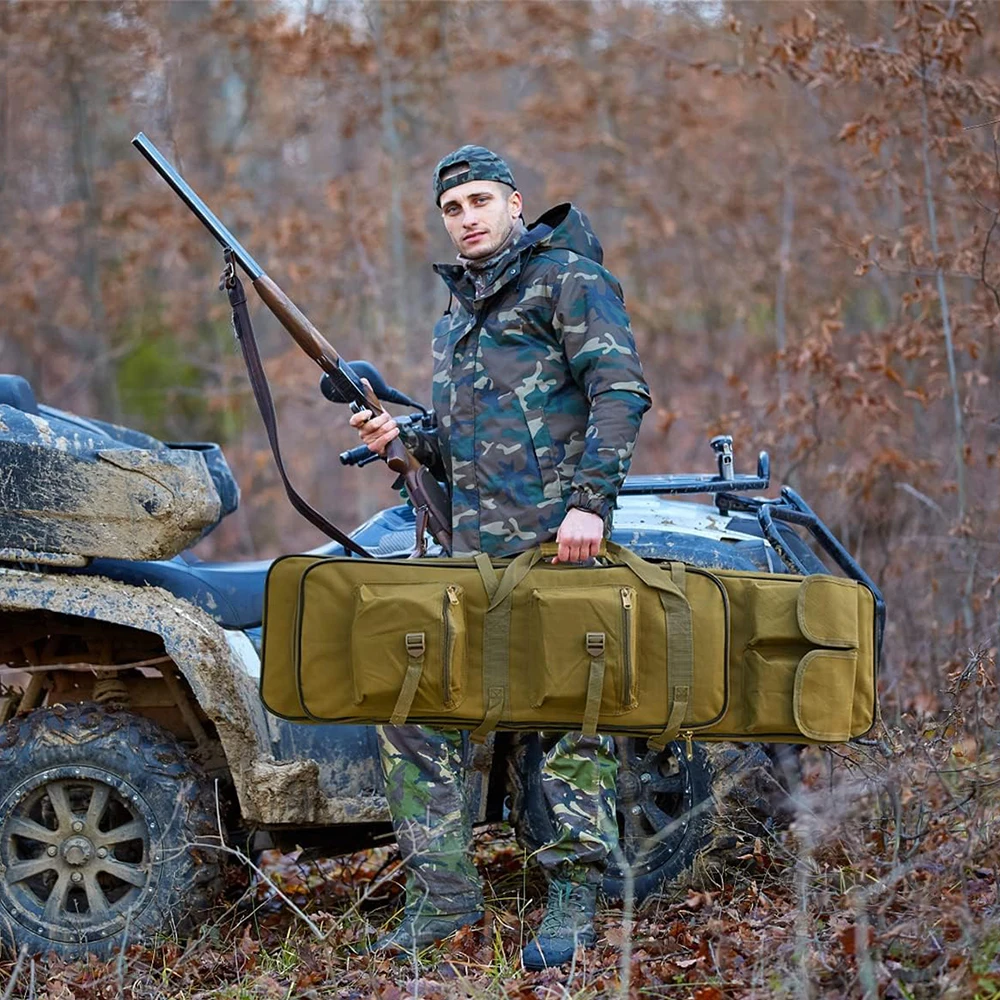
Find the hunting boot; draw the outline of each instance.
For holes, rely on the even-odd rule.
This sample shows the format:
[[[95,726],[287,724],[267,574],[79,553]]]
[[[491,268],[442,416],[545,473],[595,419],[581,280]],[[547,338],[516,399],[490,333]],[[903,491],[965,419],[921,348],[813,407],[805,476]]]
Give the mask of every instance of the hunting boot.
[[[423,912],[419,909],[411,911],[408,907],[399,925],[392,931],[382,936],[367,949],[371,954],[384,953],[391,954],[410,953],[424,949],[455,934],[462,928],[479,922],[483,916],[482,910],[464,913],[448,914],[433,912]]]
[[[578,945],[589,947],[597,940],[593,924],[595,914],[598,884],[566,877],[555,877],[550,881],[546,912],[534,941],[525,946],[522,952],[522,961],[525,968],[534,970],[563,964],[572,958]]]

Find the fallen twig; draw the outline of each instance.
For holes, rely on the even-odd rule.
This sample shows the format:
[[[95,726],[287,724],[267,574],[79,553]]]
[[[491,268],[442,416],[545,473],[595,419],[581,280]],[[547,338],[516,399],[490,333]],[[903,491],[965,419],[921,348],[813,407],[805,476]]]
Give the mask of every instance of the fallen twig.
[[[16,963],[7,986],[3,995],[2,1000],[10,1000],[20,975],[25,960],[27,956],[28,947],[25,943],[20,949]]]

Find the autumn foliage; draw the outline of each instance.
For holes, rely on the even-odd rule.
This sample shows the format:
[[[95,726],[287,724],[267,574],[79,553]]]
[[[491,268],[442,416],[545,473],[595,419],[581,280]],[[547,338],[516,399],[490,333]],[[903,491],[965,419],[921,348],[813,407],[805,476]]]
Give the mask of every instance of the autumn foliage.
[[[430,327],[448,299],[428,264],[451,254],[430,195],[429,172],[440,156],[464,142],[483,142],[509,158],[532,217],[569,198],[589,213],[624,289],[655,402],[641,435],[634,471],[708,470],[710,434],[736,434],[738,467],[749,472],[761,447],[770,450],[775,479],[800,491],[884,589],[889,609],[880,742],[843,760],[818,755],[804,785],[804,817],[785,839],[750,847],[746,871],[663,904],[634,934],[632,988],[664,996],[966,997],[998,995],[995,811],[997,591],[1000,586],[1000,340],[1000,19],[996,5],[968,2],[519,2],[261,0],[193,3],[0,3],[0,369],[27,375],[41,400],[175,439],[220,439],[243,488],[242,507],[202,545],[204,557],[268,557],[320,542],[285,503],[215,282],[222,260],[212,241],[128,144],[144,129],[345,356],[371,359],[403,390],[428,396]],[[259,308],[255,313],[281,415],[287,462],[300,489],[347,527],[395,499],[382,471],[341,469],[335,455],[357,440],[317,388],[318,371]],[[600,996],[623,989],[615,957],[603,954],[578,986]],[[378,973],[339,995],[398,995]],[[547,995],[494,971],[490,986],[513,996]],[[315,988],[277,975],[274,996]],[[517,933],[504,925],[489,947],[515,949]],[[252,965],[256,929],[238,949]],[[112,995],[66,988],[49,997]],[[818,808],[833,788],[843,809]],[[494,970],[477,943],[469,960]]]

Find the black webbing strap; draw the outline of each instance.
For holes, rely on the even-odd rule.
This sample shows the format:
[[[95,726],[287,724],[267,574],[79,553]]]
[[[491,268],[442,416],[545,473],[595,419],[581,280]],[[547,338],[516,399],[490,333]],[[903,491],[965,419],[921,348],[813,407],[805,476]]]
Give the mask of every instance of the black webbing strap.
[[[311,523],[343,546],[346,551],[371,559],[371,554],[316,510],[297,493],[288,478],[280,454],[275,410],[256,342],[247,306],[247,300],[242,283],[237,275],[231,252],[228,248],[225,252],[227,266],[223,276],[223,284],[230,302],[234,332],[240,344],[254,396],[266,430],[274,458],[288,497],[294,508]]]

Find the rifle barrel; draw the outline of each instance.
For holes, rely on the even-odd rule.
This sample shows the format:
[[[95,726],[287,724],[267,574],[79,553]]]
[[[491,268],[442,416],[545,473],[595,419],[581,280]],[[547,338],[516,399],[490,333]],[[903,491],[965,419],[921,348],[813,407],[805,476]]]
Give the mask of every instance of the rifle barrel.
[[[237,261],[253,282],[265,275],[264,270],[216,216],[177,171],[163,156],[156,147],[143,133],[139,132],[133,139],[132,143],[211,233],[220,244],[231,249]]]

